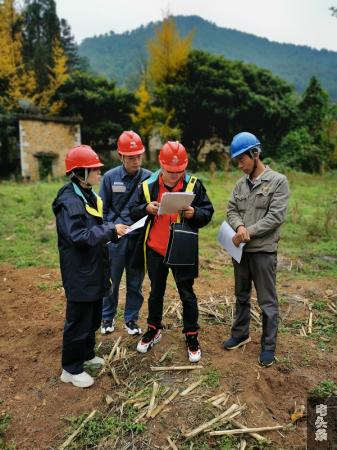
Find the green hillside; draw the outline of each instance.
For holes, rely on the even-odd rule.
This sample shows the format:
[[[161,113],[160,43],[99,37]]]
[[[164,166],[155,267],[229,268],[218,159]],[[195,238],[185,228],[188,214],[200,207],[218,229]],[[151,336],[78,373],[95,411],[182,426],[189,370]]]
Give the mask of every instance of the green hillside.
[[[337,68],[337,52],[322,50],[316,50],[309,47],[274,42],[254,35],[220,27],[197,16],[175,16],[179,31],[183,36],[194,29],[193,48],[207,51],[211,53],[223,55],[227,58],[252,63],[270,70],[295,86],[296,90],[303,92],[306,87],[311,76],[316,76],[330,95],[333,100],[337,100],[337,84],[336,80]],[[153,36],[153,29],[159,23],[150,23],[146,27],[142,26],[130,32],[119,34],[112,33],[84,39],[79,48],[80,55],[88,58],[91,66],[95,72],[116,80],[119,85],[134,88],[137,83],[138,77],[147,57],[146,41]]]

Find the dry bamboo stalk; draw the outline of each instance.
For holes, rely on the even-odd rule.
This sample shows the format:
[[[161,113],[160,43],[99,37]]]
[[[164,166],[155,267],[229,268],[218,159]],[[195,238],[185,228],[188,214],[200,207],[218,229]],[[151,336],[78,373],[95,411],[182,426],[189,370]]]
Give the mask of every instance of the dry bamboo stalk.
[[[122,336],[119,336],[114,345],[108,357],[107,361],[110,362],[111,359],[114,353],[118,347],[120,343],[122,338],[120,337]]]
[[[150,400],[149,406],[146,415],[146,417],[150,417],[152,412],[154,408],[155,399],[159,389],[159,384],[155,381],[154,380],[152,394]]]
[[[153,418],[157,416],[178,394],[179,392],[179,390],[175,390],[163,403],[159,405],[153,410],[151,414],[151,418]]]
[[[219,405],[226,399],[227,393],[224,393],[221,397],[214,401],[212,403],[213,406],[217,406]]]
[[[89,421],[93,418],[97,411],[98,410],[93,410],[89,415],[82,423],[67,439],[59,448],[59,450],[65,450],[78,434],[88,421]]]
[[[212,402],[225,395],[227,394],[225,393],[221,393],[219,394],[218,394],[212,397],[205,400],[204,402]]]
[[[226,405],[230,397],[230,395],[229,393],[223,402],[222,402],[220,406],[223,407]]]
[[[266,440],[266,438],[265,437],[258,434],[259,433],[249,432],[251,433],[247,433],[254,438],[259,442],[265,442]],[[238,428],[244,429],[248,428],[247,427],[236,420],[231,418],[230,423]]]
[[[161,363],[165,360],[171,349],[168,349],[162,356],[159,360],[159,363]]]
[[[166,438],[169,444],[170,448],[174,450],[178,450],[178,448],[175,444],[168,435]]]
[[[247,446],[247,444],[246,440],[241,440],[240,443],[240,449],[238,450],[245,450]]]
[[[312,327],[313,317],[313,313],[310,309],[308,324],[308,334],[312,334]]]
[[[190,438],[188,437],[193,437],[210,427],[214,424],[233,413],[236,409],[237,411],[238,405],[234,404],[224,412],[218,416],[211,420],[207,422],[202,424],[198,427],[191,431],[185,434],[185,437]]]
[[[111,368],[110,364],[109,366],[110,370],[113,377],[117,385],[120,385],[120,382],[118,378],[116,373],[115,368]]]
[[[275,426],[273,427],[267,427],[251,428],[228,430],[223,430],[213,431],[209,432],[210,435],[215,436],[228,435],[232,435],[250,433],[258,432],[271,431],[279,430],[284,428],[284,426]]]
[[[328,308],[335,314],[337,314],[337,310],[331,303],[327,303]]]
[[[200,312],[207,314],[211,316],[213,316],[221,320],[223,320],[223,316],[219,313],[213,311],[208,308],[200,306],[198,308]]]
[[[148,400],[143,400],[145,401],[139,402],[134,404],[134,407],[138,409],[142,409],[144,406],[148,405]]]
[[[194,365],[192,366],[170,366],[164,367],[150,366],[150,369],[153,371],[171,371],[190,370],[203,369],[203,366],[198,365]]]
[[[143,419],[147,412],[147,411],[146,407],[145,410],[144,408],[142,412],[141,410],[141,412],[135,419],[135,423],[137,423],[142,419]]]
[[[204,378],[200,378],[199,380],[193,383],[183,391],[180,394],[180,396],[184,397],[201,384],[204,380]]]

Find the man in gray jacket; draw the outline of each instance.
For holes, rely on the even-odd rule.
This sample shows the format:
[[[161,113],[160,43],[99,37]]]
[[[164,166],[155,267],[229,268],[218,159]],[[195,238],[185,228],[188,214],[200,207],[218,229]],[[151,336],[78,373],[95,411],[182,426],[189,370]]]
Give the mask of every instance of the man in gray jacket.
[[[224,342],[224,348],[228,350],[237,348],[249,342],[250,304],[252,285],[253,281],[257,294],[257,299],[263,315],[262,325],[261,352],[259,356],[259,361],[262,366],[271,366],[274,362],[278,321],[278,302],[276,290],[277,247],[280,235],[280,227],[285,219],[288,204],[289,192],[288,183],[285,176],[272,170],[260,160],[261,148],[260,141],[252,134],[245,131],[235,136],[231,144],[231,158],[236,160],[238,166],[245,174],[236,184],[227,208],[227,216],[228,222],[236,233],[233,237],[233,242],[237,247],[241,243],[245,243],[240,264],[233,260],[235,281],[236,312],[230,338]]]

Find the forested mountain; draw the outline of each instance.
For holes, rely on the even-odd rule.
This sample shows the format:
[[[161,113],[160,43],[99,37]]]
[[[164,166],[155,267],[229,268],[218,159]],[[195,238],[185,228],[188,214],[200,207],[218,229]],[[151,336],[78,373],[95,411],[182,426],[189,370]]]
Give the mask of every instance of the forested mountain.
[[[222,55],[230,59],[241,60],[248,63],[253,63],[259,66],[270,70],[295,86],[296,90],[302,93],[307,86],[311,76],[316,76],[333,99],[337,100],[337,84],[336,80],[337,68],[337,52],[322,50],[316,50],[309,47],[273,42],[265,38],[261,38],[254,35],[220,27],[197,16],[176,16],[175,18],[179,32],[184,36],[194,29],[193,48],[207,51],[211,53]],[[116,80],[118,84],[133,88],[136,86],[139,74],[146,64],[147,54],[146,41],[153,36],[153,29],[159,23],[150,23],[146,27],[142,26],[130,32],[120,34],[112,33],[84,39],[79,48],[80,55],[87,57],[94,71],[107,76]]]

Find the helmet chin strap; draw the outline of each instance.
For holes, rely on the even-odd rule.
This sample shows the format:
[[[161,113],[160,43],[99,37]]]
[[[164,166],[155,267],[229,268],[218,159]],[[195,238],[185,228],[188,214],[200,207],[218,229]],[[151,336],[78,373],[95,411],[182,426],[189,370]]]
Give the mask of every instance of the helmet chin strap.
[[[256,171],[259,158],[259,151],[258,149],[254,149],[250,151],[251,158],[253,159],[254,164],[252,169],[249,175],[250,178],[252,178],[252,177],[255,172]]]
[[[75,177],[81,182],[87,186],[85,187],[91,188],[92,186],[91,184],[87,182],[87,181],[89,174],[90,169],[86,168],[84,168],[84,174],[85,174],[84,178],[81,177],[73,172],[72,171],[71,178]]]

